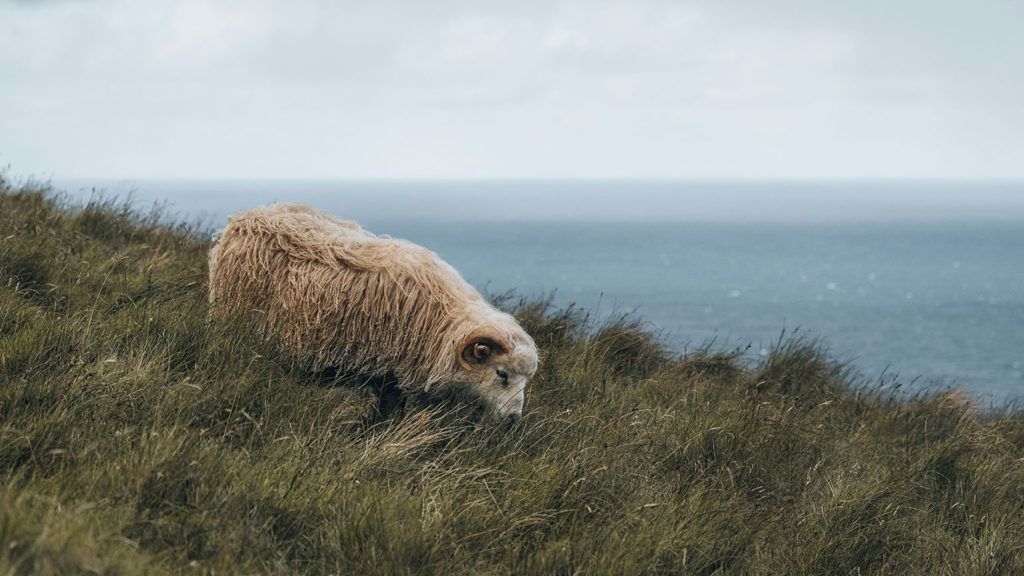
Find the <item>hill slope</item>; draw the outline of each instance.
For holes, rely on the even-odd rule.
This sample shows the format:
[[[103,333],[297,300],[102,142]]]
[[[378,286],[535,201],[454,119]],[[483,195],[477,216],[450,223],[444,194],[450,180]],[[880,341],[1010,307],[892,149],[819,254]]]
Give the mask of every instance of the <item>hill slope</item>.
[[[503,302],[534,336],[544,356],[541,369],[528,388],[526,417],[511,428],[494,425],[470,407],[438,403],[426,406],[291,367],[270,338],[262,338],[242,322],[206,325],[206,245],[182,226],[168,228],[119,204],[98,202],[72,211],[48,190],[17,189],[0,180],[0,573],[140,573],[627,574],[798,573],[991,574],[1024,573],[1024,426],[1020,413],[983,414],[955,394],[897,399],[860,387],[814,344],[784,340],[758,368],[745,371],[730,354],[706,353],[677,358],[630,320],[595,326],[579,310],[551,310],[544,302]]]

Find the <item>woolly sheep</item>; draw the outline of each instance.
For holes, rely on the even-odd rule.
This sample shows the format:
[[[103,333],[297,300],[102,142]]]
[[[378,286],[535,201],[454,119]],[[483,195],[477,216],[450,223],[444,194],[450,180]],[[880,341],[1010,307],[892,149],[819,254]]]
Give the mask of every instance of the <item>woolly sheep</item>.
[[[395,375],[402,391],[436,392],[455,389],[470,391],[497,416],[519,417],[523,411],[525,383],[537,370],[538,356],[534,342],[513,317],[494,308],[449,265],[431,251],[407,241],[377,236],[352,223],[296,203],[256,207],[231,217],[209,252],[210,298],[213,311],[259,311],[282,338],[284,345],[315,370],[334,366],[345,373],[373,376]]]

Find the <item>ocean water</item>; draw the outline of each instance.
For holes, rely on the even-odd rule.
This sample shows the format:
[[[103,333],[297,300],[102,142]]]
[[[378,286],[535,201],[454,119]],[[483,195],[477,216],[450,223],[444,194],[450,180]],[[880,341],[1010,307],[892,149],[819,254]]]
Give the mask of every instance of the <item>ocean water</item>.
[[[716,349],[751,346],[751,354],[764,354],[784,331],[821,339],[836,358],[852,362],[866,379],[882,382],[894,378],[909,390],[927,386],[952,386],[995,399],[1006,399],[1024,393],[1024,228],[1009,224],[852,224],[831,226],[760,224],[583,223],[477,224],[457,228],[420,223],[395,224],[394,234],[430,246],[459,269],[472,284],[497,293],[510,287],[529,295],[555,290],[557,303],[577,302],[600,317],[629,312],[640,316],[678,350],[699,348],[713,341]]]
[[[965,390],[983,402],[1001,403],[1024,396],[1024,186],[1013,184],[917,184],[536,183],[139,182],[135,184],[71,181],[56,184],[76,198],[86,198],[96,186],[121,196],[131,188],[139,205],[163,199],[177,218],[202,219],[209,226],[219,226],[230,212],[274,200],[306,202],[341,217],[357,220],[376,233],[402,237],[431,248],[460,271],[470,283],[493,295],[512,290],[527,297],[553,294],[556,306],[575,302],[599,319],[630,313],[642,319],[675,350],[748,348],[747,357],[755,363],[785,332],[819,340],[836,359],[850,363],[867,383],[899,384],[904,391],[951,387]]]

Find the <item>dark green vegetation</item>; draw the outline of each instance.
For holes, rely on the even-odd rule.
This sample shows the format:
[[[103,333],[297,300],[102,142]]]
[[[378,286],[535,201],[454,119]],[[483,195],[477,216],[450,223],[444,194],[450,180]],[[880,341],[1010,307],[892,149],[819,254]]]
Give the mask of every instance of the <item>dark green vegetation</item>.
[[[0,183],[0,574],[137,573],[533,574],[732,573],[1024,574],[1024,420],[1015,412],[982,413],[954,394],[896,398],[862,387],[811,343],[781,342],[761,366],[744,370],[733,355],[707,352],[678,358],[629,320],[596,327],[576,310],[552,310],[542,303],[507,303],[541,347],[544,365],[529,387],[526,417],[512,428],[493,424],[471,407],[408,401],[388,410],[373,392],[293,368],[273,344],[239,321],[206,325],[205,242],[111,202],[68,211],[52,195]]]

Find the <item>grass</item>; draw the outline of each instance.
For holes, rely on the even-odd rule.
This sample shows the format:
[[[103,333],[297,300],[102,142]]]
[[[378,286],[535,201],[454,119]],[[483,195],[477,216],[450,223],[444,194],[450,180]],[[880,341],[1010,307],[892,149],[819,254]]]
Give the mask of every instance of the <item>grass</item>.
[[[98,200],[74,210],[50,190],[0,181],[0,573],[7,574],[885,574],[1024,574],[1024,418],[1011,409],[982,412],[956,393],[898,397],[864,385],[814,343],[783,339],[758,367],[744,367],[730,353],[673,354],[631,318],[597,325],[577,308],[553,309],[548,303],[504,298],[500,305],[514,312],[542,349],[543,365],[529,386],[526,416],[512,427],[495,425],[471,406],[404,400],[391,407],[370,388],[340,385],[335,377],[304,372],[286,362],[272,339],[262,337],[240,320],[206,325],[206,243],[186,226],[169,226],[117,202]]]

